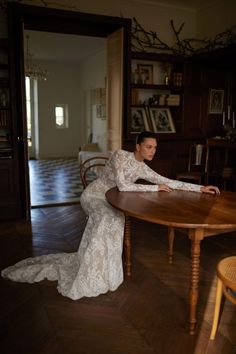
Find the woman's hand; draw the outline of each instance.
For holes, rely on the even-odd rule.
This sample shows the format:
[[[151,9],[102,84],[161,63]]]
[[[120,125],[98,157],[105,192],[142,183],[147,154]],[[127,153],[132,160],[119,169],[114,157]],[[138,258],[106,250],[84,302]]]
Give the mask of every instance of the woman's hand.
[[[161,184],[157,187],[159,187],[158,192],[160,191],[164,191],[168,192],[172,191],[172,189],[166,185],[165,184]]]
[[[210,186],[204,186],[200,188],[200,191],[203,193],[211,194],[215,194],[219,195],[220,193],[220,191],[218,187],[209,185]]]

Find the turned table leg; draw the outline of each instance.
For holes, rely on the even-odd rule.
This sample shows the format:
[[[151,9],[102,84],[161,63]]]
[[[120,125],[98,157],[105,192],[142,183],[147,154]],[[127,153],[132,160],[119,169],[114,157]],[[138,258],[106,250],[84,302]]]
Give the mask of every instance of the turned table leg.
[[[195,332],[196,322],[197,322],[196,318],[196,314],[198,299],[199,292],[200,264],[200,245],[201,241],[203,238],[204,230],[202,229],[191,229],[189,232],[189,237],[191,240],[191,276],[189,294],[189,305],[190,309],[189,316],[189,324],[190,322],[189,332],[192,336]]]
[[[130,219],[128,215],[125,215],[125,220],[124,239],[124,249],[125,267],[125,271],[127,276],[131,276],[131,265],[132,267],[131,260],[131,224]]]
[[[168,259],[170,264],[172,264],[173,260],[173,247],[175,235],[175,231],[173,227],[168,227]]]

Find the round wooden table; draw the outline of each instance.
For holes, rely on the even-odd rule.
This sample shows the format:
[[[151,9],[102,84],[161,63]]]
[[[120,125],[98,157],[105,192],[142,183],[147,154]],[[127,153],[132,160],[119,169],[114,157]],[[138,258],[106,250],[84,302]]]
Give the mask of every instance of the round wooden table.
[[[125,223],[124,246],[126,274],[131,276],[131,240],[130,223],[129,216],[154,223],[168,226],[169,246],[169,252],[170,260],[172,260],[173,251],[174,229],[177,228],[185,232],[191,241],[191,272],[189,296],[189,304],[190,312],[189,316],[190,328],[190,334],[194,334],[196,323],[196,313],[198,298],[198,287],[200,275],[199,271],[200,267],[200,246],[203,239],[207,237],[236,230],[236,193],[226,191],[222,191],[220,195],[214,195],[185,191],[175,190],[171,192],[119,192],[117,188],[112,188],[106,194],[106,198],[111,205],[125,214]]]

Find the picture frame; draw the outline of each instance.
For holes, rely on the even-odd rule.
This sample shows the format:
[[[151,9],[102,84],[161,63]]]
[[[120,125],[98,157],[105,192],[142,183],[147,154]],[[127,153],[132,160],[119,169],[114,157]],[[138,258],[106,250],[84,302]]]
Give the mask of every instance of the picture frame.
[[[131,108],[131,134],[134,134],[139,133],[143,131],[150,131],[150,128],[148,122],[147,116],[145,110],[145,108],[138,106],[134,106],[132,107]]]
[[[139,80],[141,84],[153,84],[153,65],[149,64],[137,64],[137,68],[139,76]]]
[[[153,127],[153,131],[156,133],[174,133],[176,132],[175,128],[171,114],[171,112],[169,108],[156,108],[150,107],[149,110],[150,112],[150,116]]]
[[[103,120],[107,119],[106,118],[106,105],[102,104],[97,104],[96,107],[96,114],[97,118],[101,118]]]
[[[209,114],[222,114],[223,110],[224,100],[224,90],[220,89],[210,89],[209,98]]]

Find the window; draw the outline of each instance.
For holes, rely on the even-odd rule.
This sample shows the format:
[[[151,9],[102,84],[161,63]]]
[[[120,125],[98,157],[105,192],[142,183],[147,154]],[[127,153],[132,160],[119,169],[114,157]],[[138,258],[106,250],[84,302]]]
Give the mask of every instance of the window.
[[[55,105],[55,116],[56,128],[60,128],[58,129],[64,128],[68,128],[68,108],[66,104]]]
[[[28,148],[28,152],[29,158],[37,158],[38,154],[39,146],[39,136],[38,113],[38,81],[27,76],[25,78],[26,107],[27,125],[27,134]]]
[[[31,147],[32,145],[32,122],[31,101],[31,84],[30,79],[29,77],[25,77],[25,81],[26,97],[26,106],[27,124],[27,137],[28,147]]]

